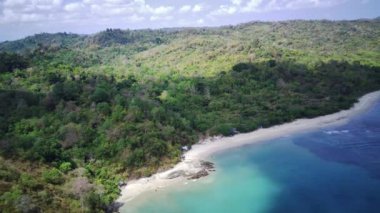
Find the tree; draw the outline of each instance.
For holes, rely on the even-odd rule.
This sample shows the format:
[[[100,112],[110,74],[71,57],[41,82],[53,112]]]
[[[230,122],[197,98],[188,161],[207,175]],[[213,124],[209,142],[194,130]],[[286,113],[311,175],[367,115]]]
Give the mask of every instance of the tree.
[[[16,212],[15,206],[14,204],[20,199],[23,194],[22,190],[16,185],[14,185],[10,190],[1,195],[0,196],[0,209],[5,212]]]
[[[60,83],[55,84],[53,88],[53,95],[58,99],[62,99],[66,101],[75,100],[79,97],[81,91],[81,87],[80,86],[77,82],[71,81],[65,81],[64,83],[58,82]]]
[[[108,115],[111,113],[111,109],[109,104],[105,102],[100,102],[102,103],[98,103],[96,107],[97,111],[102,114],[107,116]]]
[[[23,56],[12,53],[1,52],[0,55],[0,73],[9,72],[11,72],[15,70],[16,69],[24,69],[28,67],[29,66],[29,62]]]
[[[66,173],[70,171],[71,169],[72,171],[72,164],[69,162],[64,162],[60,164],[59,169],[61,172]]]
[[[92,95],[91,99],[95,102],[97,103],[104,102],[108,102],[110,97],[109,93],[103,88],[99,87],[97,87]]]
[[[23,173],[24,174],[21,174],[19,181],[20,184],[24,189],[35,190],[39,188],[41,188],[41,186],[37,181],[36,179],[35,179],[31,176],[27,174]]]
[[[55,184],[53,185],[62,184],[64,181],[64,179],[61,172],[57,169],[55,168],[53,168],[49,170],[43,172],[42,176],[44,180],[48,183]]]
[[[57,140],[53,139],[48,139],[38,138],[31,149],[27,152],[26,158],[30,160],[41,160],[45,162],[51,162],[62,159],[62,152],[61,147]]]
[[[92,191],[88,193],[85,199],[85,203],[88,208],[90,212],[100,212],[100,210],[105,210],[106,208],[106,204],[102,199],[101,195],[96,193],[97,192]]]

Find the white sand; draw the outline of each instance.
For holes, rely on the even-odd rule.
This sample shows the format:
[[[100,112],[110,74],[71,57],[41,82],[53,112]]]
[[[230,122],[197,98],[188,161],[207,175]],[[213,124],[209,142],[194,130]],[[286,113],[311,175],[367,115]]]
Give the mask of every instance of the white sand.
[[[345,124],[353,115],[355,115],[365,111],[380,99],[380,90],[366,95],[360,98],[358,103],[355,104],[351,109],[332,114],[311,119],[300,119],[293,122],[275,126],[269,128],[261,129],[248,133],[240,134],[230,137],[216,137],[201,141],[197,144],[192,146],[192,149],[186,153],[183,161],[179,163],[173,168],[164,172],[158,173],[150,177],[129,181],[127,185],[123,190],[117,202],[125,203],[133,199],[146,192],[159,190],[170,185],[181,183],[185,183],[187,180],[186,176],[196,173],[203,169],[199,162],[202,160],[207,160],[211,155],[221,151],[266,140],[277,138],[299,132],[303,132],[326,127]],[[168,175],[172,175],[175,173],[179,173],[178,177],[172,179],[168,179]]]

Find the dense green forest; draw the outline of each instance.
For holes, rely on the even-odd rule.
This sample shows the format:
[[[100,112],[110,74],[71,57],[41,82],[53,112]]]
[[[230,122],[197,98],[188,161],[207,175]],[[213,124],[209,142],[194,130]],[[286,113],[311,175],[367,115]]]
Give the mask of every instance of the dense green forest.
[[[246,132],[302,118],[327,114],[351,107],[358,97],[366,93],[380,89],[380,20],[359,20],[355,21],[318,21],[254,22],[240,25],[215,28],[192,28],[149,30],[125,30],[111,29],[92,35],[78,35],[65,33],[51,34],[40,34],[20,40],[0,43],[0,212],[99,212],[110,211],[109,206],[118,196],[120,191],[118,185],[120,181],[150,175],[160,169],[168,168],[180,160],[180,146],[194,144],[200,139],[214,135],[233,135],[235,131]]]

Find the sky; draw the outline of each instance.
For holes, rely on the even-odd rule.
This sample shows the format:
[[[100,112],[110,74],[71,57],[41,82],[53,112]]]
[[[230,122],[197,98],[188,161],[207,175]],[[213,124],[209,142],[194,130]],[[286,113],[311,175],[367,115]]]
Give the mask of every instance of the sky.
[[[317,19],[348,20],[363,18],[374,18],[380,16],[380,0],[217,0],[197,0],[193,1],[185,0],[0,0],[0,41],[9,40],[14,40],[38,33],[45,32],[53,33],[58,32],[69,32],[83,34],[92,34],[110,28],[133,29],[149,28],[184,27],[216,26],[236,24],[252,21],[274,21],[298,19]]]

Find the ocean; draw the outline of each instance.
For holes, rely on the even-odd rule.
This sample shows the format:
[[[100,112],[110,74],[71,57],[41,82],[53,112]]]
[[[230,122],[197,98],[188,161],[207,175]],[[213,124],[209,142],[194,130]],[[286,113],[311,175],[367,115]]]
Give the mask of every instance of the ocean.
[[[154,213],[286,213],[319,213],[375,213],[380,212],[380,101],[364,113],[352,117],[349,123],[339,126],[317,129],[312,131],[289,135],[285,135],[280,138],[244,146],[215,154],[211,159],[216,165],[217,171],[209,176],[195,181],[189,181],[153,192],[143,194],[142,197],[127,203],[121,208],[121,212]]]

